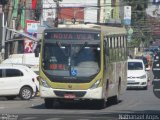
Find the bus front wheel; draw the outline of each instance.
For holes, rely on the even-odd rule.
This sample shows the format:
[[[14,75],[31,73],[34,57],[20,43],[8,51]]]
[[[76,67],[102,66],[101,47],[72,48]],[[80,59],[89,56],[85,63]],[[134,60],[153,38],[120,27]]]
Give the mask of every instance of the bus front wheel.
[[[49,98],[45,98],[44,100],[45,104],[45,106],[48,110],[49,109],[53,108],[53,99]]]
[[[98,109],[102,109],[106,108],[106,103],[105,99],[100,99],[102,100],[96,100],[96,106]]]

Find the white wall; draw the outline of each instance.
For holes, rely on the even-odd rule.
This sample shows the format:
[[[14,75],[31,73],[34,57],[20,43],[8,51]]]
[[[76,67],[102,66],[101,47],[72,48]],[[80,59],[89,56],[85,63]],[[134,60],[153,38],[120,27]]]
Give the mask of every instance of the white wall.
[[[54,1],[52,0],[43,0],[43,12],[42,19],[43,21],[47,21],[47,18],[55,18],[55,9],[51,9],[51,8],[55,8],[56,6]],[[50,12],[51,16],[48,15]]]

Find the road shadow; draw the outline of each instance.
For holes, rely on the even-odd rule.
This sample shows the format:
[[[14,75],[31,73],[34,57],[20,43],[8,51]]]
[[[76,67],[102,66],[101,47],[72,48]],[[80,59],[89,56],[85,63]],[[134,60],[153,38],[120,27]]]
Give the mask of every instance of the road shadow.
[[[146,91],[148,89],[140,88],[128,88],[125,90],[130,91]]]
[[[54,103],[54,107],[50,109],[70,109],[74,110],[72,109],[81,110],[98,110],[102,109],[98,107],[97,106],[96,102],[90,101],[73,101],[61,102],[55,101]],[[108,108],[112,106],[117,105],[123,101],[121,100],[119,100],[118,103],[114,103],[110,100],[109,99],[106,103],[106,107],[103,109]],[[30,107],[33,109],[46,109],[45,105],[44,103],[39,105],[35,106]]]
[[[159,120],[160,118],[160,111],[152,110],[136,111],[128,110],[126,111],[121,111],[114,113],[116,112],[109,112],[103,111],[105,112],[82,113],[81,112],[77,113],[60,113],[44,114],[38,114],[26,115],[28,114],[22,115],[24,114],[19,115],[19,119],[28,119],[26,118],[31,117],[35,119],[33,120],[38,120],[53,119],[57,119],[74,120],[80,119],[89,120]]]

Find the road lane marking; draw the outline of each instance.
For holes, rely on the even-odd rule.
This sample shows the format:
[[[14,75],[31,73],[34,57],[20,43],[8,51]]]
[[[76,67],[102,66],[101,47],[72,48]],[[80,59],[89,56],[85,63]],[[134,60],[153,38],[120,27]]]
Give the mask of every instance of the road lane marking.
[[[89,119],[76,119],[79,120],[91,120]]]
[[[32,120],[38,118],[36,117],[25,117],[27,118],[23,118],[23,120]]]
[[[64,118],[50,118],[48,119],[44,119],[47,120],[62,120]]]

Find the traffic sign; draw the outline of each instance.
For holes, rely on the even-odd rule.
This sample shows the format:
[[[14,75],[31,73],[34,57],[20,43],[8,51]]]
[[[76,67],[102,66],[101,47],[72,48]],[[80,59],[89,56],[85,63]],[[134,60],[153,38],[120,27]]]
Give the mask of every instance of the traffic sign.
[[[128,37],[127,35],[127,40],[130,41],[131,41],[132,36],[133,32],[133,29],[130,27],[129,26],[127,33]]]
[[[133,33],[133,29],[130,27],[128,30],[128,35],[132,35]]]

